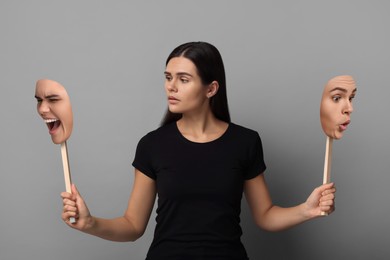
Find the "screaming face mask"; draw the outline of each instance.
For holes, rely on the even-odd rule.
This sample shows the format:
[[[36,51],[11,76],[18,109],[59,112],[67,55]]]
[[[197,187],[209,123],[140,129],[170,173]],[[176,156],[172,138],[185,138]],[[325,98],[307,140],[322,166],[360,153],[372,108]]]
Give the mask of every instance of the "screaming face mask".
[[[37,100],[37,110],[39,114],[42,118],[46,124],[49,130],[53,143],[60,144],[66,141],[70,136],[72,131],[73,125],[73,117],[71,105],[69,97],[64,87],[58,82],[47,79],[42,79],[37,81],[36,85],[35,96]]]

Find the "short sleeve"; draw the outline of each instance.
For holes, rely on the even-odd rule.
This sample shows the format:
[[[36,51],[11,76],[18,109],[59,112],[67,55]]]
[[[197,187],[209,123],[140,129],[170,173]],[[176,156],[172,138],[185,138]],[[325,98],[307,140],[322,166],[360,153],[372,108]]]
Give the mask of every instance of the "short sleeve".
[[[145,136],[139,141],[139,142],[137,146],[134,160],[132,164],[133,166],[144,174],[151,178],[155,180],[156,179],[156,175],[154,169],[153,171],[153,166],[151,158],[152,158],[152,142],[150,134],[149,134]]]
[[[246,180],[252,179],[265,171],[266,167],[264,160],[262,144],[262,142],[258,133],[256,132],[249,146],[249,148],[247,156],[247,169],[244,178]]]

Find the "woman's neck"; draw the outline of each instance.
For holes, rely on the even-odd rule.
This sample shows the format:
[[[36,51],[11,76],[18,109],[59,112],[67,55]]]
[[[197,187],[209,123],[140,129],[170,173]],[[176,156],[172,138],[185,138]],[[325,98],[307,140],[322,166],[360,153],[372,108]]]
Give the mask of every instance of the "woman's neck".
[[[181,119],[177,121],[177,126],[181,134],[186,138],[192,141],[197,142],[208,142],[218,138],[225,132],[228,126],[227,123],[216,118],[211,112],[205,115],[201,116],[200,115],[196,116],[183,115]]]

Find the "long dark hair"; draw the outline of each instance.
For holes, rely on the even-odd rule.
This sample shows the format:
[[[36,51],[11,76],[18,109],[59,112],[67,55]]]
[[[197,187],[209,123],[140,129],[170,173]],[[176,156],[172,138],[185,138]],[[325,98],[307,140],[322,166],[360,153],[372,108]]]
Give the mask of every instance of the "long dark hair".
[[[208,85],[214,81],[218,81],[219,88],[216,94],[210,98],[210,104],[211,110],[215,117],[230,124],[230,116],[228,107],[225,72],[222,58],[217,48],[209,43],[203,42],[190,42],[181,45],[175,48],[168,57],[166,61],[166,66],[172,58],[179,57],[184,57],[192,61],[197,69],[198,74],[202,80],[202,84]],[[160,126],[162,126],[178,120],[182,117],[182,114],[174,113],[170,112],[168,108]]]

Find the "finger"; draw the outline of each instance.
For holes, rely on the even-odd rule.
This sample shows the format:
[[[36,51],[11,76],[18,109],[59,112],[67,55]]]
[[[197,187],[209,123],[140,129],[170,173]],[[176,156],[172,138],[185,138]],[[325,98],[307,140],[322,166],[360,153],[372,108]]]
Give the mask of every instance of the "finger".
[[[331,183],[324,184],[320,186],[319,187],[322,192],[326,190],[328,190],[334,188],[335,188],[335,184],[333,182]]]
[[[324,206],[320,207],[320,208],[322,212],[327,212],[325,213],[329,214],[335,211],[335,206],[333,205],[331,206]]]
[[[73,223],[70,222],[70,218],[74,218],[78,219],[78,214],[75,212],[65,212],[67,213],[63,213],[62,216],[62,220],[68,224],[72,225],[71,224]]]
[[[332,189],[327,189],[322,192],[321,195],[324,196],[329,194],[333,194],[337,191],[336,190],[335,188],[330,188]]]
[[[323,201],[329,200],[333,200],[335,199],[335,195],[334,193],[330,193],[326,195],[324,195],[320,198],[320,202]]]
[[[67,206],[73,207],[77,207],[77,206],[76,202],[69,200],[67,200],[67,199],[63,201],[63,205],[64,207]]]
[[[64,221],[65,220],[69,218],[69,217],[73,217],[78,216],[78,214],[77,210],[75,211],[73,211],[65,209],[64,210],[61,215]]]
[[[77,207],[68,205],[65,205],[63,208],[63,213],[68,214],[66,213],[78,214],[78,210]]]
[[[65,205],[63,208],[63,212],[77,212],[77,207],[69,205]]]
[[[78,196],[81,196],[75,184],[73,183],[71,186],[72,194],[74,194]]]
[[[319,205],[320,207],[325,206],[333,206],[334,204],[334,200],[332,199],[328,199],[330,200],[326,200],[320,201]]]
[[[68,198],[68,199],[72,198],[72,194],[68,192],[62,192],[60,195],[63,199]]]

